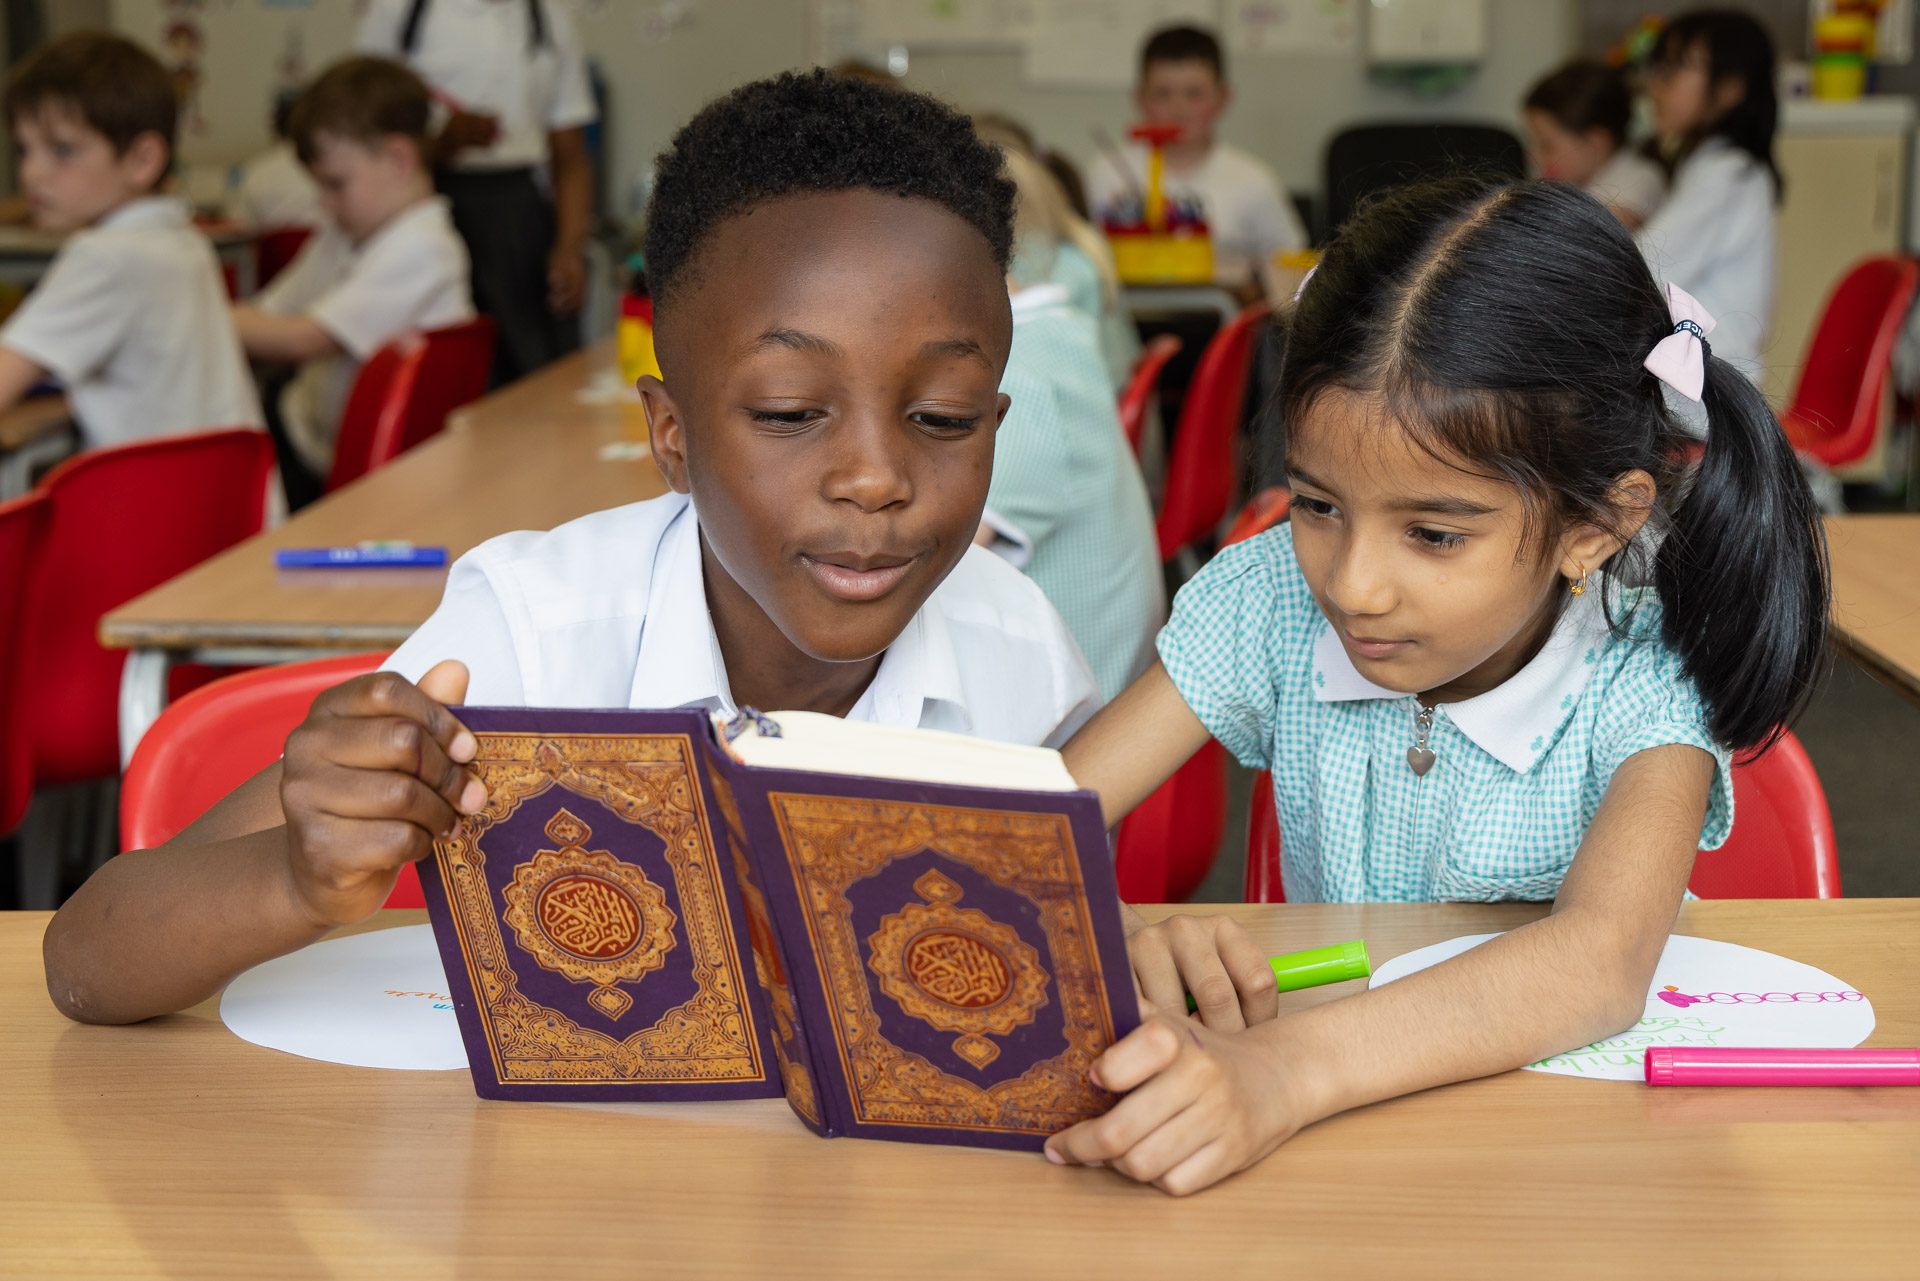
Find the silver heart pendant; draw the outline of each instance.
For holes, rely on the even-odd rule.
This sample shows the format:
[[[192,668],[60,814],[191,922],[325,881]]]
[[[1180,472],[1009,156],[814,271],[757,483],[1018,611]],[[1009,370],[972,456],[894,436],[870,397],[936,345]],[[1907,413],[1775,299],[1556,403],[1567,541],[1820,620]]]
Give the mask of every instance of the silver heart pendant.
[[[1423,776],[1432,768],[1437,758],[1433,751],[1425,747],[1415,746],[1407,750],[1407,762],[1416,776]]]

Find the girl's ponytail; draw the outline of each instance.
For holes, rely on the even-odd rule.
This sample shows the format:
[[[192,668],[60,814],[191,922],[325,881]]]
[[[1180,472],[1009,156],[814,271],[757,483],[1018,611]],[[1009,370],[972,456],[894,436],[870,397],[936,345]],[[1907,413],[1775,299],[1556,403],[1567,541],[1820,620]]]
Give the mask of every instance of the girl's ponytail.
[[[1736,750],[1766,750],[1807,700],[1824,665],[1828,612],[1828,568],[1824,527],[1800,466],[1775,417],[1757,389],[1735,367],[1707,355],[1703,397],[1708,427],[1707,446],[1655,560],[1655,580],[1664,611],[1663,638],[1679,655],[1710,709],[1710,729],[1715,739]]]

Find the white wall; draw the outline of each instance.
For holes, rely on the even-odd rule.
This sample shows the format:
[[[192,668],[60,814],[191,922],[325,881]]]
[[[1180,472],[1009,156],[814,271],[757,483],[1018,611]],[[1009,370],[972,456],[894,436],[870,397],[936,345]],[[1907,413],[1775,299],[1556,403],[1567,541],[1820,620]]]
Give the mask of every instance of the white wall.
[[[1323,145],[1332,131],[1357,120],[1420,116],[1515,122],[1518,99],[1531,81],[1571,53],[1578,35],[1574,0],[1489,0],[1489,56],[1465,88],[1431,100],[1370,81],[1356,49],[1354,57],[1245,55],[1230,66],[1238,98],[1223,127],[1225,137],[1273,163],[1288,187],[1317,193]],[[704,102],[744,81],[807,63],[810,7],[805,0],[691,0],[687,19],[663,38],[654,30],[664,6],[657,0],[598,0],[578,16],[584,42],[609,83],[610,203],[624,213],[636,178],[684,120]],[[234,0],[200,10],[207,41],[202,59],[201,127],[184,135],[181,156],[188,162],[229,164],[265,144],[266,115],[289,34],[299,32],[309,75],[349,48],[357,5],[353,0],[312,0],[306,5]],[[993,108],[1024,120],[1046,142],[1082,160],[1092,155],[1095,124],[1117,134],[1134,114],[1126,91],[1035,88],[1026,83],[1018,52],[980,51],[914,54],[905,84],[946,97],[964,108]],[[116,27],[158,48],[170,7],[162,0],[112,0]]]

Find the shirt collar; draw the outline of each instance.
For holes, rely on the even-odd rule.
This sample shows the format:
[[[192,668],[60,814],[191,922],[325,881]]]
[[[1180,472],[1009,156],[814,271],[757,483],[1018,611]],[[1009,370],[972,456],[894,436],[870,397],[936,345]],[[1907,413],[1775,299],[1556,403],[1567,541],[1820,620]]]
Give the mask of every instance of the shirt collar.
[[[1589,592],[1570,599],[1541,650],[1518,672],[1493,690],[1439,709],[1468,739],[1516,772],[1528,773],[1552,746],[1590,680],[1599,652],[1611,633],[1602,602],[1601,575],[1595,574]],[[1406,694],[1375,685],[1359,673],[1330,625],[1323,623],[1313,651],[1315,699],[1322,702],[1408,698]]]
[[[96,226],[100,228],[126,229],[130,228],[187,226],[190,221],[188,207],[184,198],[156,195],[135,198],[118,206],[100,218]]]
[[[668,523],[656,550],[629,703],[633,707],[701,707],[730,714],[737,710],[705,595],[697,513],[684,497],[685,508]],[[946,717],[940,727],[968,733],[972,723],[947,621],[938,606],[938,588],[884,653],[873,679],[849,713],[849,719],[911,727],[925,723],[928,704],[943,703],[953,707],[959,724]]]
[[[1046,310],[1071,306],[1071,293],[1065,285],[1049,282],[1025,287],[1010,296],[1010,310],[1016,322]]]

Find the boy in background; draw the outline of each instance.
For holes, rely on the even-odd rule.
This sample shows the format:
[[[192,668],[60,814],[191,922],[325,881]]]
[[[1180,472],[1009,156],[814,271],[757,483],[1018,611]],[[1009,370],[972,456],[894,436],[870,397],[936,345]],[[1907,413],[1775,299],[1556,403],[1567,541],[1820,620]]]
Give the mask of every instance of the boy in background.
[[[42,281],[0,332],[0,410],[13,404],[35,385],[53,377],[63,382],[87,446],[97,447],[201,430],[262,425],[259,402],[231,327],[219,268],[212,247],[192,226],[186,201],[159,192],[171,168],[178,109],[173,83],[161,65],[138,45],[117,36],[81,33],[56,40],[20,63],[8,82],[3,105],[16,142],[20,182],[37,227],[69,234]]]
[[[424,83],[403,65],[383,59],[358,56],[341,62],[319,77],[295,105],[289,125],[296,151],[317,182],[331,226],[319,233],[253,303],[233,308],[233,324],[249,357],[300,365],[279,397],[273,424],[290,509],[316,498],[331,464],[342,412],[362,362],[398,334],[453,325],[473,317],[467,254],[452,224],[445,200],[435,195],[425,154],[430,98]]]
[[[239,178],[226,204],[227,215],[244,226],[266,230],[289,228],[319,229],[326,221],[314,180],[299,160],[289,135],[291,113],[299,94],[287,91],[276,96],[272,113],[273,144],[240,165]]]
[[[1170,198],[1197,201],[1208,222],[1213,244],[1216,282],[1250,300],[1259,295],[1259,269],[1275,252],[1305,248],[1308,238],[1271,168],[1248,153],[1216,139],[1216,124],[1231,102],[1220,44],[1213,34],[1193,26],[1174,26],[1157,31],[1144,45],[1135,103],[1145,122],[1180,126],[1182,135],[1164,148],[1166,192]],[[1124,173],[1114,156],[1101,156],[1087,172],[1087,199],[1098,221],[1145,189],[1147,149],[1135,143],[1126,150]]]

